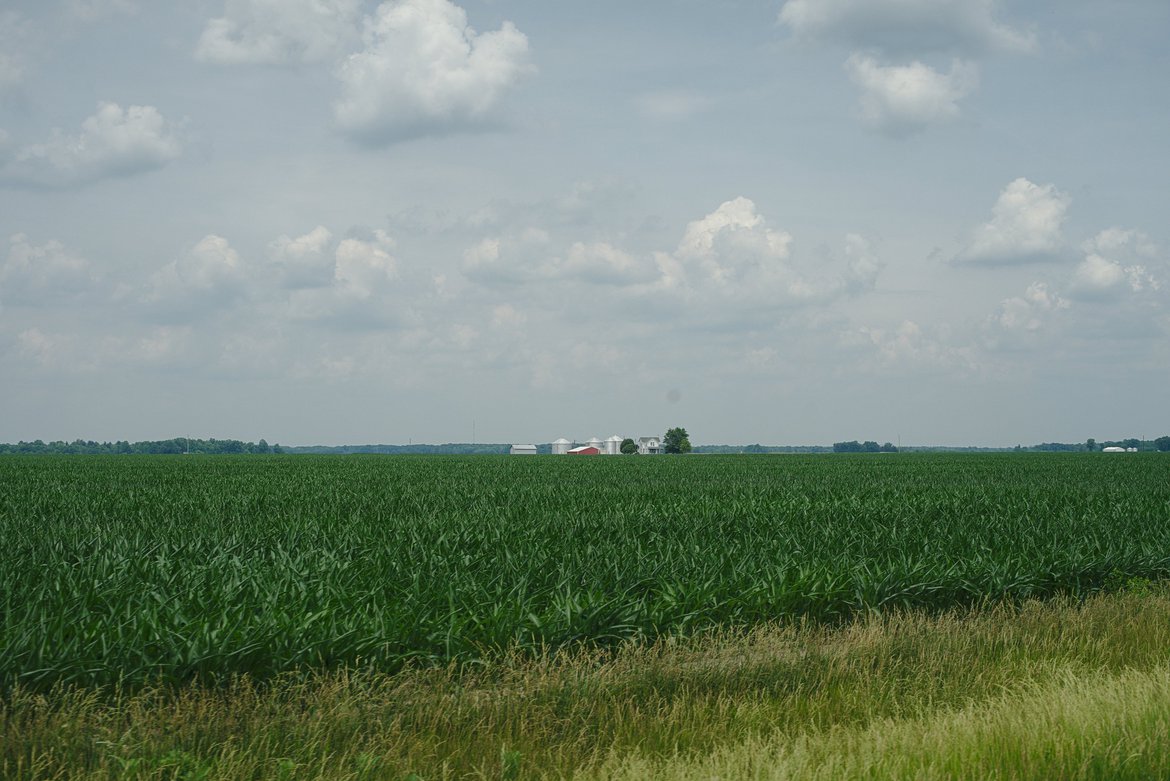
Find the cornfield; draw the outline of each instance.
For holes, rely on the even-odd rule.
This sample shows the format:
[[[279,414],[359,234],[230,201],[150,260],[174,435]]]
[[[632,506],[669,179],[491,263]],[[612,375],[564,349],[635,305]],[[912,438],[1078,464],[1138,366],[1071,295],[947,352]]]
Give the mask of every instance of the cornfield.
[[[143,682],[221,681],[240,673],[263,679],[288,671],[368,666],[386,670],[583,643],[600,644],[796,618],[829,621],[891,607],[943,608],[992,600],[1090,593],[1135,579],[1170,575],[1170,458],[1153,455],[1023,455],[782,456],[657,458],[357,457],[4,457],[0,470],[0,687],[46,688],[58,683],[132,686]]]

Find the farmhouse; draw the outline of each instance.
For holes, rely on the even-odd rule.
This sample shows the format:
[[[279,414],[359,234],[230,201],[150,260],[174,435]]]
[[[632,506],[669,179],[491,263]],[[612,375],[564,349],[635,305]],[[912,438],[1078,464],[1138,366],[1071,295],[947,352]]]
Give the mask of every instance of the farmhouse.
[[[663,451],[660,439],[656,437],[639,437],[636,442],[638,449],[638,453],[644,455],[654,455],[661,454]]]

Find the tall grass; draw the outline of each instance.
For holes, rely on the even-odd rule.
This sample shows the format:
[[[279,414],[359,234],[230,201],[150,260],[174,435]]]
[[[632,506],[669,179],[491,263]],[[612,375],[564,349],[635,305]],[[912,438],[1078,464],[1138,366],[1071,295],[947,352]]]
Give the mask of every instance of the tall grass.
[[[869,616],[839,629],[817,624],[760,627],[749,633],[720,632],[623,648],[610,655],[584,649],[548,657],[504,656],[476,669],[420,669],[389,675],[367,671],[279,677],[265,681],[238,678],[221,687],[151,687],[110,695],[61,683],[48,692],[15,691],[0,706],[0,777],[7,779],[319,779],[566,778],[1058,778],[1165,777],[1170,746],[1166,725],[1169,699],[1170,593],[1157,588],[1098,596],[1083,603],[1055,600],[928,615],[918,612]]]
[[[1131,578],[1170,575],[1170,460],[1155,455],[1110,459],[1086,456],[971,456],[606,458],[101,458],[5,457],[0,466],[0,689],[47,690],[57,683],[140,686],[150,682],[225,682],[238,673],[260,680],[289,672],[346,668],[391,671],[410,665],[482,662],[518,649],[534,654],[582,643],[598,647],[778,620],[839,621],[866,611],[913,607],[931,609],[1057,594],[1083,596]]]

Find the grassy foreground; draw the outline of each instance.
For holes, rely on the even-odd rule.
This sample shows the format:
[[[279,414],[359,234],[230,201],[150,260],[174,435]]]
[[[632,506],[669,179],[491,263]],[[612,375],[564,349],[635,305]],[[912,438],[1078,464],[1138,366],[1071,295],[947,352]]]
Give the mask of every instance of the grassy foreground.
[[[707,634],[669,642],[543,658],[515,657],[468,669],[409,670],[395,675],[339,672],[255,683],[243,678],[220,688],[145,689],[128,695],[62,685],[48,693],[12,691],[0,707],[0,776],[6,779],[174,778],[179,779],[704,778],[1170,778],[1170,590],[1138,583],[1124,591],[1075,603],[1066,599],[931,615],[910,612],[871,617],[837,629],[816,625],[763,627],[746,634]]]

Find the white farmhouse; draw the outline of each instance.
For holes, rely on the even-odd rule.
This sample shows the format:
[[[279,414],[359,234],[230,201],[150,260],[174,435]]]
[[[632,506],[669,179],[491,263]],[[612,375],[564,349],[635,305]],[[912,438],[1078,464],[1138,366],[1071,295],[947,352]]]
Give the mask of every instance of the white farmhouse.
[[[639,437],[637,440],[638,453],[642,455],[656,455],[663,453],[663,447],[660,439],[656,437]]]

